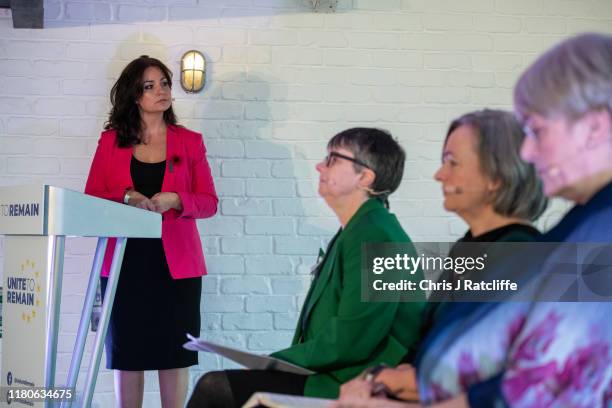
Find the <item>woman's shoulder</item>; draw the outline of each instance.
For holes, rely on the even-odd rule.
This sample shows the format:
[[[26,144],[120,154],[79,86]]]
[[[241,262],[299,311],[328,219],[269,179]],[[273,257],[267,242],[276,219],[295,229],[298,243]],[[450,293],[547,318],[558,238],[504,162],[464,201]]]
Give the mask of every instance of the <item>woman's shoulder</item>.
[[[169,125],[169,129],[171,130],[182,137],[185,138],[193,140],[197,140],[202,138],[202,134],[200,133],[187,128],[180,125]]]
[[[116,137],[117,133],[115,129],[111,128],[109,129],[105,129],[101,132],[101,136],[100,137],[104,139],[111,139]]]
[[[509,225],[502,235],[496,241],[515,242],[525,242],[540,241],[542,237],[542,233],[538,229],[531,225],[525,224],[520,224],[518,223]]]
[[[399,222],[396,216],[383,207],[369,212],[352,225],[350,237],[361,241],[376,242],[406,242],[410,240],[407,234]]]
[[[115,129],[109,128],[111,129],[104,129],[101,133],[99,141],[99,144],[110,147],[116,145],[117,139],[117,133]]]
[[[531,225],[523,223],[511,223],[484,233],[475,237],[474,238],[469,230],[458,242],[523,242],[540,241],[542,236],[539,230]]]

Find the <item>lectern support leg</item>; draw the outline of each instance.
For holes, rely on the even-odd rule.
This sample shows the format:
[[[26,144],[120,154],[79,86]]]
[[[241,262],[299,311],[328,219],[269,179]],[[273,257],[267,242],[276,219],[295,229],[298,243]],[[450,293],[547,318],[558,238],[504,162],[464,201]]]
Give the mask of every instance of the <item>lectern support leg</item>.
[[[96,335],[94,346],[92,353],[92,360],[88,371],[82,403],[82,407],[90,407],[94,391],[102,353],[103,343],[106,336],[108,325],[120,272],[127,238],[117,238],[112,262],[102,309],[98,331]]]
[[[48,331],[45,346],[45,388],[54,388],[56,363],[58,334],[59,328],[60,306],[63,269],[65,236],[54,236],[49,242],[50,247],[48,253],[52,258],[49,263],[50,267],[49,272],[47,304],[48,311],[47,320]],[[53,403],[49,400],[45,400],[45,407],[51,407]]]
[[[66,387],[75,390],[77,382],[90,323],[90,319],[96,294],[97,287],[103,262],[108,240],[106,237],[100,237],[98,240],[84,303],[83,310],[80,321],[70,366]],[[70,408],[72,404],[72,400],[66,400],[62,402],[61,408]]]

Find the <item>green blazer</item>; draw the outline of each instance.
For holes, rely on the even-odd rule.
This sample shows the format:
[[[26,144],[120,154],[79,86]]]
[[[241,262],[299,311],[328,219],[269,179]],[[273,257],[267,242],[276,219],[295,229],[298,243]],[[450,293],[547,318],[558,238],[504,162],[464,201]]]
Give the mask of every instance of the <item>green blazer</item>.
[[[271,355],[317,372],[307,378],[304,395],[314,397],[337,398],[341,384],[359,375],[365,368],[381,363],[397,365],[410,347],[417,339],[424,303],[418,302],[403,303],[397,302],[361,302],[361,274],[362,244],[370,242],[411,242],[395,216],[388,211],[379,199],[368,199],[343,228],[336,234],[323,258],[318,275],[313,282],[304,303],[291,346]]]

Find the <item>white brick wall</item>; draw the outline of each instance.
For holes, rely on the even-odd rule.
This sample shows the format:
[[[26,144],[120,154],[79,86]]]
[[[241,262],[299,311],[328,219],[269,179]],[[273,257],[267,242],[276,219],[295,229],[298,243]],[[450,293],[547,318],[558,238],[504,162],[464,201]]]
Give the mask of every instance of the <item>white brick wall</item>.
[[[128,3],[113,0],[45,1],[45,30],[14,30],[9,17],[0,18],[0,185],[39,181],[81,190],[96,143],[109,108],[108,91],[126,62],[144,53],[164,59],[176,74],[175,107],[183,124],[204,134],[220,199],[220,212],[214,219],[198,221],[210,275],[204,279],[202,310],[204,335],[211,339],[264,353],[288,345],[309,280],[308,271],[318,247],[327,241],[337,227],[336,219],[316,194],[316,163],[325,153],[325,142],[337,131],[356,125],[378,126],[392,130],[407,150],[408,160],[404,182],[391,205],[414,240],[453,240],[464,232],[465,224],[442,210],[438,185],[431,179],[438,162],[442,139],[449,120],[466,111],[487,106],[510,108],[512,86],[521,70],[550,44],[573,33],[588,30],[612,31],[612,3],[608,0],[339,0],[337,13],[312,13],[304,0],[136,0]],[[89,239],[68,239],[57,378],[63,381],[69,363],[71,346],[95,242]],[[180,55],[192,47],[204,52],[209,62],[205,92],[187,96],[178,85]],[[100,371],[94,406],[112,407],[112,373]],[[207,370],[235,366],[215,356],[202,354],[199,366],[192,369],[192,381]],[[145,392],[145,407],[159,407],[157,377],[149,372]],[[540,224],[550,228],[567,207],[557,202]]]

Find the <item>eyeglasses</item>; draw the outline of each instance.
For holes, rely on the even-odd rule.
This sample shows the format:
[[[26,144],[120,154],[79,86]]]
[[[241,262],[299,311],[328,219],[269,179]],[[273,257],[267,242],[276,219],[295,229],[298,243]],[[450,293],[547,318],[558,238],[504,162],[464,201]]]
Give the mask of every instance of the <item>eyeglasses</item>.
[[[330,152],[324,159],[326,167],[330,167],[334,162],[334,158],[339,158],[344,159],[364,167],[369,169],[373,171],[373,169],[368,165],[362,161],[358,159],[348,156],[342,154],[337,152]]]

